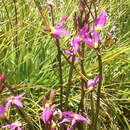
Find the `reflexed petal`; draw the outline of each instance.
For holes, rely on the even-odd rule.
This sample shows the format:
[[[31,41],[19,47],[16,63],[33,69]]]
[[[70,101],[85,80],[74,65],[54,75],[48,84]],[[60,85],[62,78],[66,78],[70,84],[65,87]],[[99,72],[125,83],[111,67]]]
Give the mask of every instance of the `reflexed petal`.
[[[98,33],[95,29],[94,34],[94,48],[97,48],[99,43],[99,38]]]
[[[76,122],[76,119],[73,119],[71,123],[70,129],[69,127],[68,130],[72,130],[72,129]]]
[[[64,52],[68,53],[66,54],[72,55],[72,52],[70,50],[64,49]]]
[[[15,96],[15,99],[20,99],[21,98],[26,94],[24,93],[20,94],[19,96]]]
[[[78,114],[75,114],[75,118],[76,120],[83,121],[89,124],[90,124],[90,120],[89,120],[82,116]]]
[[[13,105],[14,104],[22,108],[23,108],[23,105],[21,101],[16,99],[13,101]]]
[[[51,36],[57,39],[62,38],[60,36],[55,34],[51,34]]]
[[[58,123],[61,124],[67,122],[71,122],[72,120],[72,118],[65,118],[60,122]]]
[[[63,34],[70,34],[70,32],[62,28],[60,28],[56,26],[54,28],[54,33],[52,33],[58,35]]]
[[[5,110],[8,111],[9,108],[12,102],[10,99],[6,104]]]
[[[64,115],[62,116],[68,117],[66,116],[71,116],[71,117],[76,113],[73,112],[68,111],[61,113]]]
[[[93,43],[91,38],[89,37],[85,38],[83,38],[83,41],[89,46],[93,47]]]
[[[80,35],[83,39],[85,36],[85,35],[88,31],[88,24],[86,24],[80,31]]]
[[[69,16],[69,14],[65,15],[57,26],[61,27],[61,25],[62,27],[65,21],[66,21]]]
[[[5,102],[7,102],[12,98],[9,97],[5,99]]]
[[[3,118],[5,115],[5,111],[3,106],[1,104],[0,107],[0,118]]]
[[[2,128],[6,128],[10,127],[9,123],[8,125],[2,126]]]
[[[44,109],[42,114],[42,118],[45,124],[48,123],[46,124],[50,124],[50,120],[51,116],[52,112],[51,114],[51,109],[48,107]]]
[[[71,45],[74,49],[74,54],[75,56],[80,46],[80,38],[78,37],[74,37],[73,39],[72,37],[71,44]]]
[[[79,62],[79,58],[75,56],[75,60],[78,62]]]
[[[88,79],[87,86],[88,88],[93,87],[94,87],[94,80],[90,79],[89,81]]]
[[[106,22],[106,19],[107,21],[109,17],[107,15],[104,9],[105,8],[103,8],[98,18],[95,20],[94,25],[95,26],[95,30],[100,31],[104,26]]]

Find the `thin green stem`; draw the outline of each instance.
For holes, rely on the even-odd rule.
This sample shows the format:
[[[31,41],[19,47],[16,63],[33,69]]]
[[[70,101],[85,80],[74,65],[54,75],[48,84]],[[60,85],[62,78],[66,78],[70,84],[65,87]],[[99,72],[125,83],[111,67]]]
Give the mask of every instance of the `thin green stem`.
[[[72,82],[72,75],[74,67],[74,61],[75,55],[73,53],[72,59],[72,63],[70,67],[69,73],[69,77],[67,87],[66,94],[65,105],[64,110],[66,111],[68,108],[68,101],[70,93],[71,86]]]
[[[57,38],[56,40],[56,44],[58,53],[57,57],[59,64],[59,74],[60,82],[59,80],[60,84],[60,108],[62,111],[63,101],[63,79],[62,68],[61,57],[60,44],[59,40]],[[51,9],[52,23],[54,27],[54,20],[53,9],[51,5],[50,4]]]
[[[99,112],[100,106],[100,97],[101,93],[102,79],[102,61],[101,56],[100,49],[98,46],[97,53],[98,58],[99,70],[99,80],[97,92],[97,96],[96,107],[95,119],[94,124],[94,130],[97,130],[97,124]]]

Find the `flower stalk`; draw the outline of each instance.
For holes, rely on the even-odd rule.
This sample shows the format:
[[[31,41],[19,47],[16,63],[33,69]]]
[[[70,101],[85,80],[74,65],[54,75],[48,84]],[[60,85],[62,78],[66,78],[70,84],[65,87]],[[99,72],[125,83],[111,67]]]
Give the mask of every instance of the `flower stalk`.
[[[58,53],[57,57],[59,64],[59,74],[60,82],[59,80],[60,84],[60,108],[62,111],[63,101],[63,81],[62,68],[61,57],[60,44],[59,39],[56,39],[56,44]],[[53,8],[52,5],[50,5],[51,9],[52,21],[53,27],[55,23],[54,22]]]
[[[100,49],[98,46],[97,53],[98,58],[99,70],[99,81],[97,91],[97,95],[96,108],[95,118],[94,125],[94,130],[97,130],[97,124],[99,112],[100,106],[100,97],[101,93],[102,79],[102,60],[100,50]]]

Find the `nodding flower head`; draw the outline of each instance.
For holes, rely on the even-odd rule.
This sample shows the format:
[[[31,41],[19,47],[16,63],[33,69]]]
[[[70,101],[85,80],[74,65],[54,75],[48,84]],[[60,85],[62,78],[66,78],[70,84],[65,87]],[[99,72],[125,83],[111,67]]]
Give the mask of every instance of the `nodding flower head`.
[[[10,130],[17,130],[15,129],[19,130],[22,130],[22,123],[19,121],[15,121],[14,123],[3,126],[1,127],[4,128],[8,128],[9,126]]]
[[[51,36],[57,39],[62,38],[61,35],[67,35],[71,33],[63,28],[62,27],[65,22],[69,16],[70,15],[67,15],[63,17],[63,18],[58,25],[50,28],[51,30],[50,35],[51,33]]]
[[[23,93],[18,96],[12,96],[5,99],[5,101],[6,103],[7,101],[5,110],[8,111],[8,110],[12,103],[13,104],[14,104],[19,107],[23,108],[23,105],[21,101],[19,100],[26,94],[24,93]]]
[[[91,47],[95,48],[95,50],[98,46],[99,42],[99,35],[97,31],[95,30],[93,31],[89,31],[83,39],[84,42]]]
[[[52,111],[51,110],[51,106],[50,108],[49,104],[46,103],[45,108],[43,110],[42,115],[42,119],[45,124],[50,124],[51,120]]]
[[[90,120],[88,119],[87,119],[79,114],[75,114],[77,113],[66,111],[68,112],[63,112],[63,115],[64,119],[58,124],[61,124],[67,122],[71,122],[71,126],[66,130],[72,130],[74,126],[76,123],[76,122],[81,121],[86,122],[84,123],[90,124]]]
[[[100,31],[101,31],[104,26],[106,22],[106,19],[107,21],[109,17],[105,11],[104,8],[103,8],[100,14],[96,20],[95,20],[94,24],[95,30]]]
[[[52,114],[52,110],[51,106],[54,99],[54,90],[51,90],[49,101],[48,99],[47,101],[45,96],[43,96],[43,102],[44,108],[42,114],[42,119],[45,124],[50,124],[51,122],[51,117],[53,113]]]
[[[99,75],[97,75],[96,78],[88,80],[87,85],[88,89],[93,89],[97,84],[99,80]],[[105,75],[105,74],[103,74],[102,76],[104,79]]]

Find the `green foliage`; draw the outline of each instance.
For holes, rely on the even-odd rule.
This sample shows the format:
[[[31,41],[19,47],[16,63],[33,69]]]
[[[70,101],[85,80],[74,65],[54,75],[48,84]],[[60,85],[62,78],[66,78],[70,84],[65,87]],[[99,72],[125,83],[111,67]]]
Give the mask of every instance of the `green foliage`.
[[[59,76],[57,54],[57,49],[54,40],[49,36],[44,34],[42,27],[44,24],[40,15],[34,1],[28,0],[23,0],[17,1],[15,11],[15,5],[12,0],[2,0],[0,3],[0,72],[6,72],[6,80],[13,86],[14,90],[18,93],[22,92],[26,92],[26,98],[24,99],[25,111],[28,115],[35,117],[33,120],[36,124],[37,129],[42,129],[42,124],[38,115],[40,115],[42,110],[41,106],[42,104],[42,95],[48,95],[53,88],[56,92],[55,102],[58,104],[59,102]],[[102,0],[97,3],[99,11],[104,7],[107,11],[109,16],[109,21],[106,26],[103,32],[105,36],[110,36],[110,38],[106,40],[106,37],[103,37],[102,41],[102,49],[101,49],[103,64],[103,72],[106,75],[104,81],[101,93],[101,108],[100,112],[98,125],[99,129],[107,130],[109,129],[111,130],[126,129],[130,128],[128,119],[129,115],[130,98],[129,94],[130,90],[130,79],[129,81],[130,73],[130,49],[129,40],[130,30],[129,32],[130,22],[128,16],[129,13],[128,0],[112,0],[110,1],[106,0]],[[65,26],[71,30],[72,35],[74,35],[73,14],[77,9],[78,0],[69,0],[69,3],[67,0],[62,2],[57,2],[57,7],[54,7],[55,23],[58,23],[63,16],[69,12],[70,16]],[[85,56],[86,54],[85,65],[85,70],[90,79],[97,74],[98,64],[95,52],[88,47],[86,47]],[[75,71],[72,78],[73,82],[71,91],[70,96],[69,104],[72,110],[76,111],[78,109],[77,107],[80,101],[80,85],[81,80]],[[68,79],[68,69],[70,66],[62,56],[63,72],[64,91],[66,90],[66,86]],[[86,113],[91,117],[90,108],[91,103],[87,102],[91,99],[87,93],[85,96],[85,103],[87,107]],[[63,49],[69,46],[69,36],[68,39],[64,38],[65,39],[60,40],[61,46]],[[43,13],[44,11],[49,24],[51,25],[51,18],[49,8],[47,12],[43,6]],[[0,104],[9,94],[6,89],[1,95]],[[115,34],[116,38],[116,41],[114,41],[114,34],[108,34],[113,26],[116,26],[116,30]],[[44,7],[45,2],[41,1],[41,3]],[[80,67],[77,63],[76,67],[79,68]],[[94,99],[96,96],[94,92]],[[14,45],[17,43],[17,46]],[[12,116],[12,120],[14,119]]]

